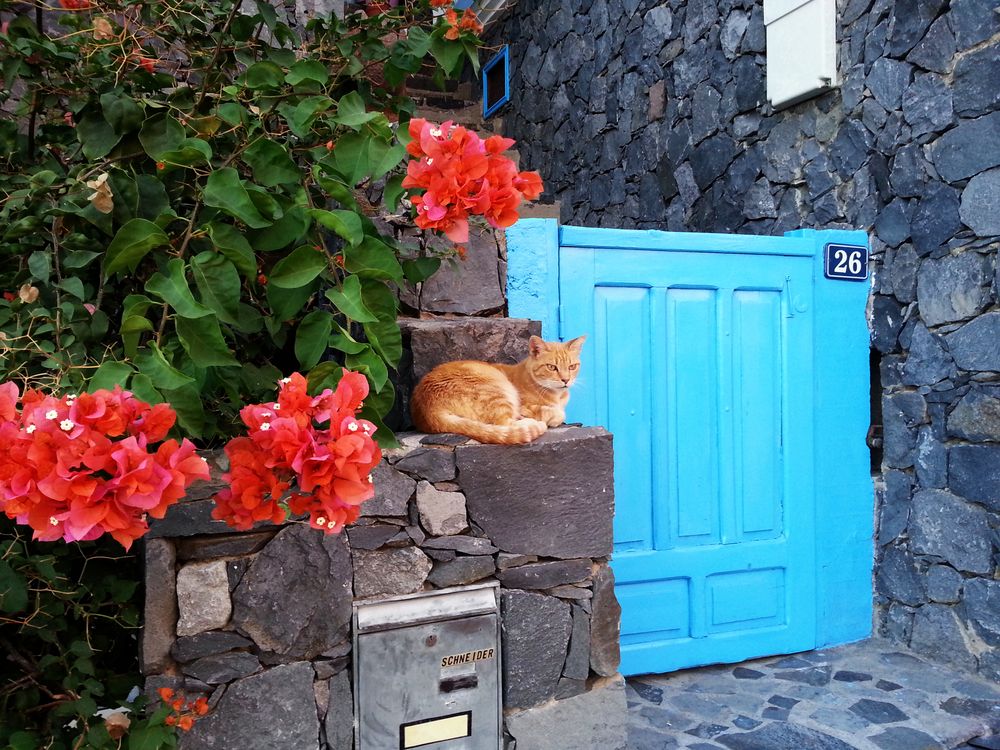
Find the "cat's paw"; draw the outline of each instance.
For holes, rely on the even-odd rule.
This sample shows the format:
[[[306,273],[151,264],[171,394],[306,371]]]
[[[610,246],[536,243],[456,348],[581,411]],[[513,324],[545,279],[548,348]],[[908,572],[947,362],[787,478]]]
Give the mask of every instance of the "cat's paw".
[[[516,421],[515,424],[522,437],[528,442],[535,439],[547,431],[548,426],[545,422],[531,418],[523,418]]]

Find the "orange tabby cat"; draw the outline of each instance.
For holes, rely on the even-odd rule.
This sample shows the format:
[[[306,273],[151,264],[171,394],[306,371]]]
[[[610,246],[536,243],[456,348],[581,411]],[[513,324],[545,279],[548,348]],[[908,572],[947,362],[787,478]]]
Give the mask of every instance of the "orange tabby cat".
[[[579,337],[566,343],[546,342],[535,335],[529,339],[529,357],[515,365],[497,364],[471,360],[448,362],[436,367],[421,380],[412,394],[411,412],[415,426],[423,432],[446,432],[466,435],[484,443],[515,444],[530,442],[550,428],[565,422],[565,407],[569,398],[569,388],[575,380],[580,366],[580,353],[585,337]]]

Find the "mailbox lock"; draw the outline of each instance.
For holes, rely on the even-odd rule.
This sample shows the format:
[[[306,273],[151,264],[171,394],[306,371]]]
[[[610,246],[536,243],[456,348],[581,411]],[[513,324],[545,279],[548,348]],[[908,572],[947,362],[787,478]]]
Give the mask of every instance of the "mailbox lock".
[[[425,644],[428,647],[434,647],[437,643],[437,635],[433,634],[426,637]]]

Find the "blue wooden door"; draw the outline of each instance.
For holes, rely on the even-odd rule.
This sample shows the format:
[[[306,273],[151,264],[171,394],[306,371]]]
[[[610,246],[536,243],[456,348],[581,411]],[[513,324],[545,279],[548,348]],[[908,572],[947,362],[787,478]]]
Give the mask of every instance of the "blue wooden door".
[[[539,317],[563,340],[587,333],[581,372],[570,399],[568,420],[604,426],[614,434],[616,514],[613,566],[621,609],[622,673],[641,674],[798,651],[866,636],[870,627],[871,505],[864,441],[867,418],[867,334],[864,324],[865,287],[843,283],[817,289],[817,236],[760,237],[540,227],[508,234],[510,312]]]

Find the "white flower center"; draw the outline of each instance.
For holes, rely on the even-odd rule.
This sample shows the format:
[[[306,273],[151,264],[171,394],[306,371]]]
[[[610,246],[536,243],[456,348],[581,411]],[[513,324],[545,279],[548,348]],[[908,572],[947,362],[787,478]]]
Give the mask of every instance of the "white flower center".
[[[60,523],[59,522],[57,518],[53,516],[51,516],[49,520],[50,525],[55,526],[56,526]]]
[[[336,522],[332,519],[327,522],[327,527],[331,529],[335,528],[336,524]]]
[[[28,434],[32,434],[36,429],[36,425],[32,424],[32,425],[27,426],[26,431]]]
[[[261,413],[262,418],[263,417],[269,417],[273,416],[272,413],[273,412],[265,411]]]
[[[316,521],[317,525],[321,526],[325,526],[327,521],[325,517],[320,516],[316,518]]]
[[[50,420],[54,420],[58,418],[58,412],[55,410],[50,410],[46,412],[46,419]]]
[[[263,431],[268,431],[271,427],[270,423],[266,422],[265,422],[260,425],[260,429]]]
[[[287,377],[280,380],[282,381],[279,381],[283,384],[289,384],[291,381],[291,379]]]
[[[347,425],[347,429],[352,432],[358,431],[359,427],[359,426],[356,422],[352,422]]]
[[[272,406],[272,408],[276,411],[280,410],[281,407],[279,403],[274,403]]]
[[[64,431],[68,431],[72,430],[75,424],[72,420],[67,419],[60,422],[60,428]]]
[[[373,475],[369,474],[367,478],[368,483],[373,484]]]

